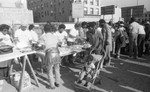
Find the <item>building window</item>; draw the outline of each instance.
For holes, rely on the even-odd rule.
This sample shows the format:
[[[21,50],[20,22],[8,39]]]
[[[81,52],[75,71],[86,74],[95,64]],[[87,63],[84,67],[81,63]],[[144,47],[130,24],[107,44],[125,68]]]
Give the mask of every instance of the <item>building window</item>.
[[[85,15],[88,14],[88,8],[86,7],[84,7],[84,13]]]
[[[47,12],[45,10],[45,16],[47,16]]]
[[[62,0],[62,3],[64,3],[64,0]]]
[[[90,14],[93,14],[94,13],[94,9],[92,8],[90,8]]]
[[[53,11],[51,11],[51,16],[53,16]]]
[[[43,12],[41,12],[41,17],[44,17]]]
[[[37,9],[40,9],[40,6],[37,6]]]
[[[62,8],[62,14],[64,14],[64,8]]]
[[[94,4],[94,0],[90,0],[90,4],[93,5]]]
[[[87,0],[84,0],[84,4],[87,4]]]
[[[47,14],[49,17],[49,12],[47,10]]]
[[[62,13],[60,8],[59,11],[60,16]]]
[[[72,10],[70,10],[70,14],[72,14]]]
[[[42,11],[44,7],[42,3],[41,8]]]
[[[96,8],[96,15],[99,15],[99,8]]]
[[[44,7],[46,7],[46,3],[44,3]]]
[[[36,11],[36,9],[38,8],[34,7],[34,11]]]
[[[40,13],[38,13],[38,17],[40,18]]]
[[[96,5],[99,6],[99,0],[95,0]]]
[[[53,6],[53,2],[51,2],[50,4],[51,8]]]
[[[147,14],[145,14],[145,17],[147,17]]]

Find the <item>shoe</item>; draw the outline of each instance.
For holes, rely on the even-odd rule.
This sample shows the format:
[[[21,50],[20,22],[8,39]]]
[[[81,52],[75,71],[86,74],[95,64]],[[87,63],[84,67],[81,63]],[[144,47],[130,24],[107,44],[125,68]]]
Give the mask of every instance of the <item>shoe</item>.
[[[85,83],[84,86],[87,87],[88,85],[88,83]]]
[[[56,83],[54,83],[56,87],[57,87],[61,86],[59,84],[55,82]]]

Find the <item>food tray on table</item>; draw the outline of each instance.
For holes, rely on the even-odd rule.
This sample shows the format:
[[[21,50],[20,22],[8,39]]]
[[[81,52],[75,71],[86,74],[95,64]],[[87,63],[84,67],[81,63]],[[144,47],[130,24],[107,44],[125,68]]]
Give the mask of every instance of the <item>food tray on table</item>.
[[[6,54],[14,52],[13,51],[13,46],[7,45],[3,45],[1,46],[0,47],[0,56],[2,54]]]
[[[78,51],[76,52],[83,50],[83,48],[82,50],[83,45],[72,45],[74,46],[70,46],[70,49],[73,51]]]
[[[91,47],[91,45],[89,44],[84,44],[82,48],[85,49],[87,49]]]
[[[71,53],[73,51],[68,47],[61,47],[59,48],[58,48],[60,52],[60,55],[64,56],[62,55],[67,55]]]

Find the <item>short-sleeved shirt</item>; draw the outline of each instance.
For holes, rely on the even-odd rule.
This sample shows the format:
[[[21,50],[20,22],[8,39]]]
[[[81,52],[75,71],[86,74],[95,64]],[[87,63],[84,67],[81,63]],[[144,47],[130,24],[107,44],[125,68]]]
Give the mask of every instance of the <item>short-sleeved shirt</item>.
[[[129,32],[133,34],[138,34],[139,26],[140,25],[136,22],[134,22],[130,24],[130,31]]]
[[[56,37],[57,36],[59,41],[61,42],[65,40],[65,39],[68,35],[66,31],[63,31],[61,34],[58,30],[56,33]]]
[[[0,32],[0,39],[4,39],[0,42],[0,44],[8,45],[12,45],[12,42],[10,36],[8,34],[4,35],[4,34]]]
[[[33,42],[34,41],[37,42],[38,40],[38,36],[36,32],[32,30],[30,30],[30,34]]]
[[[45,47],[45,51],[50,48],[56,48],[59,41],[55,33],[46,33],[46,34],[41,36],[40,41],[41,44],[45,45],[46,49]]]
[[[144,28],[144,26],[140,25],[139,26],[138,34],[146,34]]]
[[[77,30],[74,28],[70,30],[69,34],[73,36],[78,36],[79,34],[78,30]],[[76,38],[72,38],[70,37],[69,36],[68,41],[73,42],[74,42]]]
[[[89,66],[86,62],[85,67],[87,72],[89,72],[93,69],[95,69],[95,67],[94,63],[91,63]]]
[[[22,48],[29,47],[30,46],[30,42],[32,39],[31,35],[30,34],[29,30],[21,31],[23,30],[19,29],[15,32],[15,38],[19,38],[17,39],[19,40],[16,45],[18,48]]]

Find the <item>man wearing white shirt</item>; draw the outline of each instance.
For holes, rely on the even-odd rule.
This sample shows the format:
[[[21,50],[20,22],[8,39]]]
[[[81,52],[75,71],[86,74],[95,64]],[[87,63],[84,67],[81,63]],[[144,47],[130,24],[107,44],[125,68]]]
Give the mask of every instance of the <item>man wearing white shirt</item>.
[[[74,28],[70,30],[68,40],[68,45],[73,45],[77,37],[78,39],[79,36],[79,31],[81,27],[82,26],[78,23],[77,22],[74,26]]]
[[[143,53],[144,42],[145,40],[145,36],[146,32],[145,34],[144,26],[143,25],[139,25],[138,36],[138,41],[137,39],[138,47],[138,57],[142,57]]]
[[[21,49],[23,48],[30,47],[31,46],[31,42],[32,38],[30,34],[29,30],[27,30],[27,25],[21,25],[20,29],[18,29],[15,33],[16,46]]]
[[[58,38],[59,42],[62,42],[62,45],[65,45],[66,43],[66,42],[68,35],[66,31],[65,30],[66,26],[63,24],[61,24],[60,26],[59,24],[58,31],[56,31],[56,35]]]

